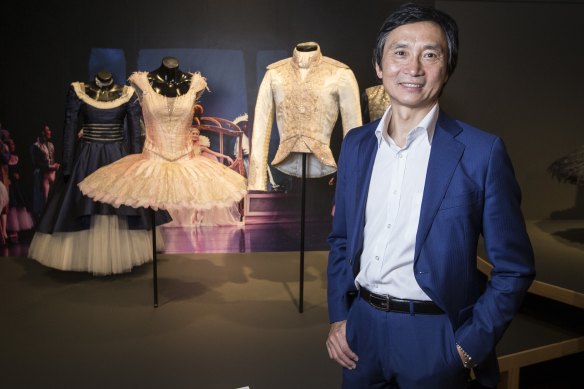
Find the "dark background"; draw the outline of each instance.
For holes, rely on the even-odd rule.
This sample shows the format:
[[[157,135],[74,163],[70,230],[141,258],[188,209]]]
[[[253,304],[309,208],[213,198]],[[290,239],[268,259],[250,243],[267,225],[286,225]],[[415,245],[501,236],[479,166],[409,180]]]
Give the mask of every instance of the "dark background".
[[[31,175],[28,148],[45,122],[53,129],[53,140],[60,156],[66,90],[72,81],[88,81],[88,59],[92,48],[119,48],[125,51],[128,74],[136,69],[139,49],[189,48],[242,50],[244,54],[248,109],[252,121],[257,91],[256,53],[261,50],[289,50],[290,56],[296,43],[313,40],[320,44],[323,54],[345,63],[355,72],[361,91],[377,82],[371,63],[371,52],[378,29],[385,18],[401,1],[298,0],[294,1],[263,0],[133,1],[66,1],[37,3],[19,2],[11,5],[16,11],[3,10],[0,25],[0,122],[15,138],[25,180]],[[581,119],[584,59],[584,1],[425,1],[451,14],[459,23],[461,44],[458,67],[441,100],[441,107],[452,115],[501,136],[508,147],[524,197],[523,207],[527,218],[584,218],[584,188],[556,182],[546,170],[553,160],[569,153],[584,143],[584,133]],[[333,151],[337,156],[341,138],[340,131],[335,131],[332,140]],[[23,184],[27,189],[32,184],[26,180]]]

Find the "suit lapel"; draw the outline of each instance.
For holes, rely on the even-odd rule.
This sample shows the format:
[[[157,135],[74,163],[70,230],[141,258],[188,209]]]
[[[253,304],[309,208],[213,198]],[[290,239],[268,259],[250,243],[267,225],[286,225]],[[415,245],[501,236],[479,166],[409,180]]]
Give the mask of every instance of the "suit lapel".
[[[354,245],[355,249],[354,255],[350,259],[353,265],[358,264],[358,260],[362,251],[363,245],[363,237],[365,221],[365,213],[367,198],[374,160],[377,152],[378,142],[375,131],[378,121],[371,124],[371,129],[360,143],[357,151],[358,159],[356,172],[363,172],[356,178],[355,195],[356,203],[355,205],[357,210],[355,222],[353,228],[355,228],[353,236],[355,237]]]
[[[422,247],[454,173],[464,151],[464,145],[456,140],[455,136],[462,131],[462,128],[453,120],[441,112],[438,120],[433,138],[424,190],[419,223],[416,239],[416,243],[414,260],[417,261]]]

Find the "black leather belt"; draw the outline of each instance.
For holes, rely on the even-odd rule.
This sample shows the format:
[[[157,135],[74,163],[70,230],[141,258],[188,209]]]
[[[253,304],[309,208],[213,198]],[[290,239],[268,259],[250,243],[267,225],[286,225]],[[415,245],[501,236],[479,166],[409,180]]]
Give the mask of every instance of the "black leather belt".
[[[362,287],[359,290],[360,297],[369,303],[373,307],[379,310],[390,312],[398,312],[416,314],[442,314],[445,312],[432,301],[408,300],[400,299],[387,295],[382,295],[373,293]]]

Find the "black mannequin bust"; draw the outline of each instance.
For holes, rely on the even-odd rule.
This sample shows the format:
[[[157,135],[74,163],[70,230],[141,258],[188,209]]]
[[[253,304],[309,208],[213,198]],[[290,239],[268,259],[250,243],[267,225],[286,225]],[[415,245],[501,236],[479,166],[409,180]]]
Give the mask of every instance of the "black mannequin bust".
[[[111,72],[105,70],[101,70],[96,75],[94,79],[91,83],[85,85],[85,90],[86,94],[97,101],[110,101],[120,98],[123,88],[122,86],[115,84]]]
[[[179,63],[177,58],[169,56],[163,58],[162,63],[160,67],[148,73],[148,79],[153,89],[160,94],[169,97],[175,97],[186,94],[189,90],[192,77],[191,74],[183,72],[179,69]]]

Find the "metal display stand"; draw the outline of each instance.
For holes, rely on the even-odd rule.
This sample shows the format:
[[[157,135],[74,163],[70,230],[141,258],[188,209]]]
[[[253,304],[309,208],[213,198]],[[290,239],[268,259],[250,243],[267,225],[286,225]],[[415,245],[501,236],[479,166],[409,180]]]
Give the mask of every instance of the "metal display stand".
[[[157,265],[157,261],[156,238],[156,232],[155,211],[150,207],[152,234],[152,243],[153,265],[153,281],[154,307],[157,308],[158,306],[158,288]]]
[[[302,181],[301,190],[301,207],[300,246],[300,255],[299,298],[299,313],[303,313],[304,285],[304,270],[305,234],[305,216],[306,194],[306,153],[302,153],[302,174],[301,183]]]

